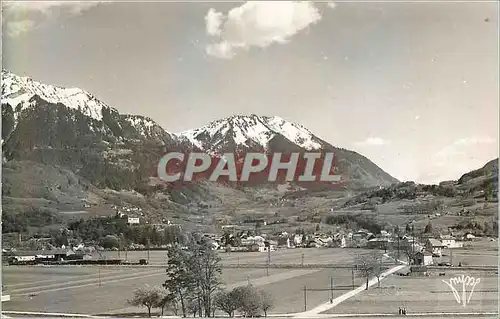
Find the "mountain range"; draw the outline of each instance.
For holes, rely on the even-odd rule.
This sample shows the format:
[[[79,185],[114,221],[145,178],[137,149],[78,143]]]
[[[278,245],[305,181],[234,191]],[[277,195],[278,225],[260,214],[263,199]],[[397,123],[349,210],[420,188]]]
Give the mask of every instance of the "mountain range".
[[[91,94],[78,88],[65,88],[41,83],[30,78],[16,75],[6,70],[2,70],[2,146],[4,161],[28,160],[50,165],[62,165],[96,186],[117,189],[133,189],[149,180],[157,162],[165,150],[202,151],[209,153],[261,151],[280,152],[301,152],[308,151],[335,152],[337,170],[348,177],[348,188],[363,188],[389,185],[398,181],[365,157],[355,152],[334,146],[318,137],[300,124],[290,122],[276,116],[236,115],[213,121],[202,127],[175,134],[164,129],[152,119],[139,115],[120,114],[116,109],[101,101]]]

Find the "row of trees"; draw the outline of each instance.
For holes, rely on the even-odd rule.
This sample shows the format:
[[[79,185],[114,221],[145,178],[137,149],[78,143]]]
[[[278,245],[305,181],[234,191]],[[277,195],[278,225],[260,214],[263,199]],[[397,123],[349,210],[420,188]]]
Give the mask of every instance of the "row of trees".
[[[236,288],[230,291],[225,291],[222,286],[221,276],[222,270],[220,264],[221,258],[208,244],[203,238],[193,238],[194,242],[189,243],[187,249],[182,249],[180,245],[172,245],[167,252],[167,278],[161,288],[155,287],[144,287],[134,291],[134,297],[128,302],[132,305],[147,307],[149,316],[151,316],[151,308],[162,308],[162,315],[165,308],[169,308],[177,315],[187,316],[191,314],[195,316],[214,317],[217,308],[230,316],[234,316],[234,312],[238,311],[248,317],[253,317],[259,315],[261,310],[266,314],[273,304],[270,295],[250,285]]]
[[[103,218],[83,219],[71,222],[68,226],[68,229],[71,230],[75,238],[80,238],[84,241],[92,241],[100,244],[107,248],[119,248],[131,243],[146,245],[165,245],[175,243],[183,243],[187,240],[185,235],[178,226],[174,226],[166,227],[163,231],[159,231],[150,225],[128,225],[126,217],[107,217]]]
[[[213,298],[213,306],[211,310],[211,316],[215,317],[215,311],[218,310],[225,313],[230,317],[234,317],[236,310],[245,317],[257,317],[263,312],[266,317],[269,310],[273,308],[274,304],[272,296],[267,292],[259,289],[249,284],[249,285],[237,287],[229,291],[223,290],[216,292]],[[151,317],[153,308],[161,309],[161,316],[163,316],[166,310],[171,310],[175,316],[180,314],[179,304],[175,300],[172,295],[169,295],[163,287],[153,287],[146,285],[135,290],[132,297],[128,302],[131,306],[143,307],[147,308],[149,317]],[[199,303],[196,299],[189,299],[185,305],[186,313],[181,313],[184,318],[191,314],[195,318],[197,315],[202,316]],[[210,317],[206,313],[205,317]]]

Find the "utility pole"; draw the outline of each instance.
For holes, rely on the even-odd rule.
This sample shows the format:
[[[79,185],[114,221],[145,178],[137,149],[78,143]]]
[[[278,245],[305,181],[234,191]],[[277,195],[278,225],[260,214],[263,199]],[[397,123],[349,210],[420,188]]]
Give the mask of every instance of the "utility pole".
[[[453,251],[450,247],[449,251],[450,249],[450,265],[453,265]]]
[[[398,241],[398,246],[397,259],[399,262],[400,256],[400,237],[398,233],[397,237]]]
[[[269,276],[269,270],[271,259],[271,249],[270,244],[268,248],[268,253],[267,268],[267,276]]]
[[[98,266],[98,286],[101,286],[101,282],[100,271],[100,266]]]
[[[304,311],[307,311],[307,288],[308,287],[304,286]]]
[[[354,269],[353,270],[352,268],[352,287],[354,290],[355,284]]]
[[[414,226],[412,223],[412,229],[411,227],[412,233],[412,258],[411,256],[412,260],[414,257],[415,251],[414,253],[415,245],[415,237],[414,230]]]
[[[301,264],[303,268],[304,265],[304,253],[302,253],[301,258]]]
[[[330,280],[330,286],[331,294],[330,303],[333,303],[334,295],[334,284],[333,277],[331,277]]]
[[[148,237],[147,246],[147,259],[149,265],[150,257],[150,240]]]

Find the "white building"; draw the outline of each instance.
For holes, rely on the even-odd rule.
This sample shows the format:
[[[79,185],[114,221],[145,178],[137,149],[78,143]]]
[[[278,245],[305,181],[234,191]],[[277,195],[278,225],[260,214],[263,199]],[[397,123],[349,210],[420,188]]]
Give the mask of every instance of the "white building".
[[[140,218],[136,217],[128,217],[128,224],[139,224],[140,222]]]
[[[295,245],[299,245],[303,243],[302,242],[303,236],[301,234],[297,234],[294,236],[294,240],[293,240]]]
[[[345,248],[347,246],[347,242],[345,236],[341,236],[340,241],[340,248]]]
[[[444,236],[440,236],[441,241],[443,245],[444,246],[448,248],[459,248],[463,247],[463,242],[459,241],[457,241],[454,237],[447,235],[442,235]]]
[[[465,239],[471,241],[469,240],[473,240],[477,237],[473,234],[469,233],[465,236]]]

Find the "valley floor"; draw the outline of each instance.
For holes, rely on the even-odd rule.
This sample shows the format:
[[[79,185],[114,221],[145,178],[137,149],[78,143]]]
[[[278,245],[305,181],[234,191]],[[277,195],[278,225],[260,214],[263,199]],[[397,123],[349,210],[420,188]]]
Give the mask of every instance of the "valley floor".
[[[132,296],[133,290],[143,284],[154,285],[161,285],[165,279],[164,252],[150,252],[151,266],[137,267],[103,266],[38,267],[4,266],[2,276],[5,292],[11,295],[11,301],[2,304],[3,311],[23,311],[88,314],[109,316],[136,313],[144,313],[145,309],[128,306],[126,300]],[[336,316],[342,314],[358,314],[362,316],[369,314],[397,314],[398,306],[405,306],[413,313],[462,312],[495,312],[498,306],[498,290],[496,286],[498,275],[493,272],[488,273],[468,274],[481,278],[481,283],[477,288],[469,306],[465,308],[458,305],[449,289],[441,280],[450,278],[460,273],[454,271],[446,272],[446,277],[402,277],[391,275],[382,281],[381,289],[376,285],[344,301],[333,308],[324,312],[321,316]],[[352,286],[352,273],[350,269],[280,269],[224,268],[222,278],[228,289],[249,283],[266,290],[274,296],[275,304],[272,314],[298,314],[304,311],[304,285],[308,289],[306,298],[306,307],[308,311],[328,302],[330,297],[330,278],[333,278],[334,286]],[[303,255],[306,263],[328,263],[349,264],[353,262],[356,254],[364,252],[359,249],[298,249],[272,253],[272,263],[295,264],[300,263]],[[232,253],[222,255],[224,264],[241,264],[266,263],[267,253]],[[348,292],[350,288],[334,291],[334,299]],[[355,275],[355,288],[364,284],[364,280]],[[134,258],[142,258],[148,252],[134,252]]]

